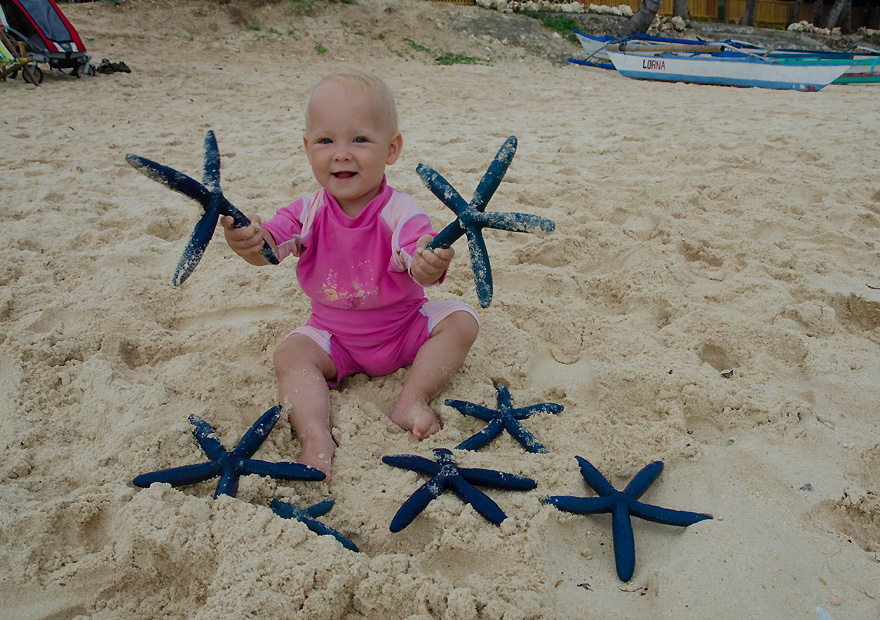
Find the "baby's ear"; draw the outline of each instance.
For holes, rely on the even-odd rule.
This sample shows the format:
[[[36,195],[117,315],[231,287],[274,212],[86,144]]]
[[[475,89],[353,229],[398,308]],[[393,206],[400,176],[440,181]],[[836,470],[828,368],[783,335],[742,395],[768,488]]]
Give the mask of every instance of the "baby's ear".
[[[306,153],[308,161],[310,162],[310,158],[309,143],[308,136],[304,134],[303,139],[304,149]]]
[[[391,165],[395,163],[399,157],[402,149],[402,136],[399,131],[395,133],[391,138],[389,146],[388,155],[386,162],[387,165]]]

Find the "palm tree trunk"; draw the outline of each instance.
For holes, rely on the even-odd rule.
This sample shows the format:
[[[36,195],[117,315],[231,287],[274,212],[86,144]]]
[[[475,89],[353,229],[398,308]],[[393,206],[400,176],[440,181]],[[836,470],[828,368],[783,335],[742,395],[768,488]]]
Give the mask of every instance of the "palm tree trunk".
[[[823,0],[813,0],[812,25],[818,28],[821,24],[823,9]]]
[[[824,24],[824,28],[831,29],[836,26],[844,9],[847,4],[851,4],[851,0],[835,0],[835,1]]]
[[[846,4],[841,14],[840,21],[841,34],[846,35],[852,34],[852,21],[851,17],[852,7],[852,2],[849,0]]]
[[[803,0],[796,0],[792,8],[786,27],[787,27],[796,22],[799,21],[799,18],[803,3]]]
[[[691,19],[687,0],[673,0],[673,16],[678,16],[682,17],[685,21],[690,21]]]
[[[746,0],[744,12],[738,23],[745,26],[755,26],[757,0]]]
[[[622,38],[630,36],[637,33],[645,33],[648,29],[653,21],[661,5],[661,0],[643,0],[636,12],[616,34],[616,38]]]

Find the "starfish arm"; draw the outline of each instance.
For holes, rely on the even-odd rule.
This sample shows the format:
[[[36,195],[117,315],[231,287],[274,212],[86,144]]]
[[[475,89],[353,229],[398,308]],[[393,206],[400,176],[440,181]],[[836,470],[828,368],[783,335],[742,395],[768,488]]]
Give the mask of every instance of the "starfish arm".
[[[615,503],[614,498],[604,497],[590,497],[590,498],[571,496],[552,496],[541,499],[541,503],[552,505],[556,507],[557,509],[575,514],[595,514],[611,512],[612,507]]]
[[[220,159],[219,150],[215,135],[212,130],[207,130],[204,143],[205,158],[203,176],[203,185],[210,191],[219,191],[220,187]]]
[[[601,496],[607,496],[614,495],[618,492],[591,463],[581,457],[575,456],[579,463],[582,475],[589,486]]]
[[[456,446],[456,449],[463,450],[477,450],[485,446],[498,436],[503,428],[503,425],[500,420],[496,419],[490,421],[488,425],[483,429]]]
[[[218,210],[222,215],[226,215],[233,218],[233,228],[243,228],[251,225],[252,223],[248,217],[223,196],[218,202]]]
[[[555,230],[555,221],[535,215],[520,213],[507,213],[491,212],[489,213],[482,213],[474,219],[482,227],[517,232],[535,233],[536,232],[551,232]]]
[[[233,228],[243,228],[252,225],[252,221],[231,203],[221,193],[218,208],[220,214],[229,216],[233,218]],[[268,242],[264,241],[260,254],[271,264],[279,264],[279,260],[274,252]]]
[[[306,514],[314,518],[320,517],[328,513],[335,503],[334,498],[327,498],[305,509]]]
[[[308,517],[301,520],[309,529],[319,535],[328,535],[334,538],[344,547],[354,552],[359,552],[358,547],[349,539],[333,528],[330,527],[312,518]]]
[[[382,457],[382,461],[389,465],[400,468],[415,471],[426,475],[433,476],[437,475],[440,471],[441,467],[437,463],[426,458],[414,455],[389,455]]]
[[[512,398],[508,388],[503,383],[496,383],[496,398],[497,406],[499,411],[509,411],[512,407]]]
[[[456,241],[465,234],[465,229],[460,220],[456,219],[437,234],[428,244],[427,249],[432,250],[440,248],[449,248]]]
[[[207,208],[197,223],[181,256],[171,282],[176,286],[182,285],[198,265],[207,247],[213,236],[219,217],[219,213],[216,208]]]
[[[460,216],[468,210],[468,205],[465,201],[449,182],[432,168],[423,164],[419,164],[416,169],[418,175],[432,193],[458,216]]]
[[[488,307],[491,303],[493,292],[493,285],[491,268],[485,243],[481,233],[470,226],[466,232],[468,240],[468,244],[477,294],[481,307]]]
[[[622,492],[635,500],[642,496],[662,472],[664,464],[660,461],[656,461],[647,465],[638,472]]]
[[[533,489],[537,487],[537,483],[533,480],[529,478],[510,473],[478,468],[459,468],[459,474],[462,478],[475,485],[507,490],[519,490],[523,491]]]
[[[475,192],[471,204],[479,211],[483,211],[500,184],[515,154],[517,145],[517,140],[515,136],[510,136],[505,142],[499,150],[482,179]]]
[[[282,408],[279,404],[265,411],[244,435],[232,451],[235,456],[244,458],[248,458],[253,455],[262,444],[277,422],[280,416]]]
[[[306,525],[310,530],[320,535],[330,535],[346,548],[355,552],[360,551],[355,544],[336,530],[318,521],[315,517],[321,516],[327,512],[333,504],[333,499],[329,498],[309,508],[303,510],[291,504],[275,500],[270,502],[273,512],[282,517],[299,521]]]
[[[485,494],[477,489],[461,476],[452,476],[449,480],[449,484],[461,500],[469,504],[481,515],[493,524],[498,525],[506,518],[505,514],[495,502]]]
[[[220,441],[217,439],[215,431],[211,425],[201,418],[195,415],[189,415],[189,421],[194,427],[193,434],[198,443],[209,459],[216,460],[222,457],[227,451]]]
[[[231,497],[235,497],[238,489],[240,476],[238,472],[231,470],[223,473],[214,494],[214,499],[218,499],[220,495],[227,495]]]
[[[512,417],[517,420],[522,420],[536,414],[547,413],[556,414],[564,410],[564,406],[554,403],[543,403],[515,409],[511,411]]]
[[[499,411],[473,403],[451,399],[446,399],[445,404],[459,411],[461,414],[477,418],[486,422],[491,422],[499,417]]]
[[[685,527],[704,520],[713,518],[705,514],[669,509],[634,501],[630,503],[630,512],[634,515],[645,520],[662,524]]]
[[[326,479],[326,474],[317,469],[297,463],[289,462],[282,462],[272,463],[264,461],[251,459],[240,459],[237,463],[237,469],[243,474],[253,474],[283,480],[319,481]]]
[[[628,508],[625,502],[617,502],[612,511],[612,534],[616,568],[619,578],[623,581],[629,581],[634,573],[635,557],[634,536]]]
[[[164,185],[169,188],[197,201],[204,207],[211,200],[211,194],[201,183],[178,171],[145,158],[130,153],[125,155],[125,160],[135,169],[151,179]]]
[[[139,475],[133,479],[133,484],[139,487],[146,488],[153,483],[167,483],[175,487],[195,484],[217,476],[222,471],[219,461],[213,460],[204,463],[182,466]]]
[[[306,515],[306,511],[290,503],[281,501],[276,499],[270,500],[270,506],[274,513],[283,518],[299,520]]]
[[[541,444],[535,436],[512,417],[508,416],[505,421],[505,425],[510,435],[520,443],[528,452],[541,454],[548,453],[546,447]]]
[[[430,502],[441,494],[446,489],[448,478],[444,476],[436,476],[418,488],[400,507],[391,522],[390,529],[393,533],[400,531],[409,525],[422,511]]]

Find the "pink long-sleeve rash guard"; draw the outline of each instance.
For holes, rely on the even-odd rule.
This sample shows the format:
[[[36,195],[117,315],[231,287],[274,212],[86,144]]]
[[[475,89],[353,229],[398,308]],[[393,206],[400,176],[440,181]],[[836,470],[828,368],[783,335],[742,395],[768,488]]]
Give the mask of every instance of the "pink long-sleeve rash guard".
[[[366,205],[354,219],[345,214],[332,195],[322,189],[278,210],[273,218],[263,224],[277,242],[280,260],[292,255],[298,257],[296,271],[299,284],[311,301],[312,314],[307,324],[344,338],[365,342],[382,337],[383,332],[393,333],[408,321],[426,301],[423,287],[414,280],[409,272],[419,237],[434,233],[427,215],[409,195],[391,188],[383,178],[379,195]]]

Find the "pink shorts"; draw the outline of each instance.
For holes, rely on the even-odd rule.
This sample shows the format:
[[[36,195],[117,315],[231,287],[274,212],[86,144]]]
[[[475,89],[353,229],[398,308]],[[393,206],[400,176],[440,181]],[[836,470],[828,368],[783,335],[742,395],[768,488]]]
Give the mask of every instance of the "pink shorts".
[[[437,324],[456,311],[464,311],[472,315],[479,325],[479,318],[475,310],[467,304],[452,300],[430,301],[424,304],[411,322],[397,337],[371,347],[358,346],[340,340],[340,338],[326,331],[310,326],[306,326],[295,329],[291,332],[305,335],[317,343],[329,356],[336,367],[337,375],[335,379],[327,381],[328,386],[335,387],[344,377],[360,373],[372,376],[380,376],[392,373],[401,368],[411,365],[423,344],[428,340]]]

